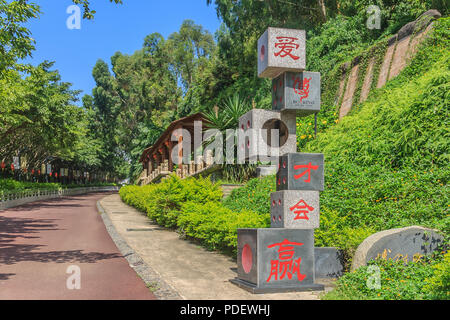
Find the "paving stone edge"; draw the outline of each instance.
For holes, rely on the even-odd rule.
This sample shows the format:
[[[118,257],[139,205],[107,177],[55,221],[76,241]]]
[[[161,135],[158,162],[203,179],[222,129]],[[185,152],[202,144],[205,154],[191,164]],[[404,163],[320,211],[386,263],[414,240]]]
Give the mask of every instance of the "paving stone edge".
[[[147,286],[159,300],[183,300],[182,296],[172,287],[163,280],[160,275],[147,264],[127,243],[117,231],[111,220],[99,200],[97,203],[97,208],[100,213],[106,228],[110,236],[123,256],[126,258],[130,265]]]

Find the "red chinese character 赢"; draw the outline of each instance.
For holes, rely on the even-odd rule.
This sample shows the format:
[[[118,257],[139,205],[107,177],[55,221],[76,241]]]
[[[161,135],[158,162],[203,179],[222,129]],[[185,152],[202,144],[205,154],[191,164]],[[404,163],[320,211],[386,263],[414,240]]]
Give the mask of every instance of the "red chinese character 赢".
[[[298,215],[293,219],[296,220],[309,220],[308,213],[313,211],[315,209],[314,208],[310,206],[303,200],[301,200],[301,201],[294,206],[295,207],[290,208],[290,211],[294,211],[295,215],[296,214]]]
[[[275,47],[280,49],[280,51],[273,54],[277,57],[284,58],[284,57],[289,56],[294,60],[298,60],[300,57],[292,54],[292,51],[297,49],[301,46],[298,44],[294,42],[298,40],[298,38],[290,37],[277,37],[278,42],[276,44],[275,42]]]
[[[310,82],[312,78],[305,78],[302,84],[301,78],[297,77],[295,80],[294,87],[294,92],[300,95],[300,102],[309,97],[310,89]]]
[[[295,254],[294,246],[301,246],[304,244],[302,243],[289,242],[286,238],[284,241],[280,243],[273,244],[268,246],[269,249],[276,247],[279,247],[278,252],[279,256],[279,260],[271,260],[271,270],[269,278],[268,277],[267,282],[271,281],[273,276],[275,281],[282,280],[287,276],[290,281],[295,273],[297,275],[298,281],[302,281],[305,279],[306,275],[301,274],[300,271],[301,257],[294,261],[293,259]]]
[[[294,179],[297,180],[306,175],[307,173],[308,175],[308,179],[304,180],[305,183],[310,183],[311,181],[311,170],[315,170],[314,171],[318,170],[319,166],[313,166],[311,162],[307,165],[300,165],[294,166],[294,170],[305,169],[306,169],[304,172],[298,175],[294,175]]]

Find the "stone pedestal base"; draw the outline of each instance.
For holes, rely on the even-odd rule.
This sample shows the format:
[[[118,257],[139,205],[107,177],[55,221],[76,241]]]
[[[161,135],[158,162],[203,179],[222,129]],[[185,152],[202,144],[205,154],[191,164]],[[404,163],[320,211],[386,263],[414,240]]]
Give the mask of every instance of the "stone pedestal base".
[[[311,284],[301,285],[297,287],[285,287],[273,288],[275,287],[269,288],[261,288],[251,283],[245,281],[238,278],[230,279],[230,282],[249,292],[253,294],[279,293],[292,292],[318,291],[324,291],[324,285],[318,284]]]

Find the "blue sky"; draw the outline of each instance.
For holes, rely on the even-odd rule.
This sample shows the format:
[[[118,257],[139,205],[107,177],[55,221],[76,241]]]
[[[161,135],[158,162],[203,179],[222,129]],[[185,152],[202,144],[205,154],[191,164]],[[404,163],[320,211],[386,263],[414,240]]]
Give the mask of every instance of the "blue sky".
[[[166,38],[173,32],[178,31],[184,19],[190,19],[199,24],[213,34],[221,26],[216,14],[215,7],[206,5],[206,0],[175,0],[167,1],[145,0],[123,0],[124,4],[120,5],[111,4],[108,0],[91,0],[92,9],[97,11],[94,21],[82,20],[80,30],[69,30],[66,26],[66,22],[70,15],[66,13],[67,7],[73,4],[70,0],[35,0],[41,7],[42,14],[39,19],[35,19],[25,24],[32,31],[32,36],[36,41],[36,48],[31,59],[25,61],[36,65],[45,60],[56,61],[54,68],[58,70],[62,76],[62,81],[73,83],[73,89],[83,90],[80,98],[85,94],[90,94],[92,89],[95,85],[91,73],[96,61],[102,59],[110,64],[110,58],[115,52],[119,51],[125,54],[131,54],[142,47],[145,36],[154,32],[159,32]]]

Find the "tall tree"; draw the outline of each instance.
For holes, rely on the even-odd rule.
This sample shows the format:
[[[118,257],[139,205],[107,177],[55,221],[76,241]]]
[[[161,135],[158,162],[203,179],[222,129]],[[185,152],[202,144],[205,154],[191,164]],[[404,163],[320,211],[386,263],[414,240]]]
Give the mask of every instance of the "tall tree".
[[[78,92],[70,89],[71,84],[62,82],[58,71],[49,71],[53,64],[45,61],[37,67],[30,70],[30,75],[23,80],[17,72],[10,71],[9,78],[0,80],[0,102],[2,100],[0,116],[0,153],[2,157],[10,159],[16,155],[26,156],[30,165],[39,165],[48,157],[53,156],[70,160],[75,156],[74,147],[85,133],[85,128],[82,124],[85,117],[84,110],[74,105]]]

